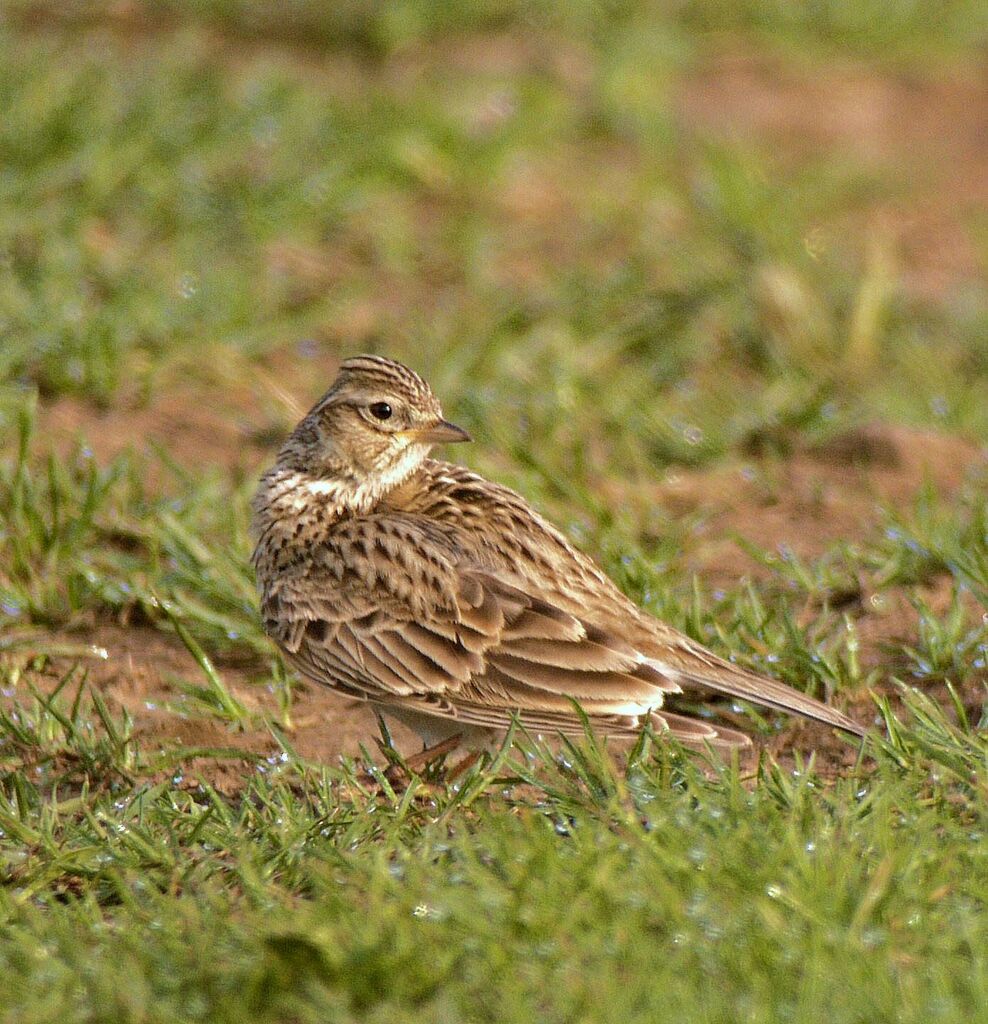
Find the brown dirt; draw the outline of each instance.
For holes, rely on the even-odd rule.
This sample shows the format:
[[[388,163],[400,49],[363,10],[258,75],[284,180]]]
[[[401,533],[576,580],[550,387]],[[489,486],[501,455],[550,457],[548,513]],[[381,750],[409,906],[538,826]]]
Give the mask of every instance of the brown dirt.
[[[984,272],[966,222],[988,206],[988,80],[982,71],[923,81],[880,75],[860,66],[802,72],[763,58],[727,55],[682,82],[679,99],[682,121],[700,133],[735,136],[768,146],[794,162],[835,153],[903,183],[895,195],[878,199],[870,211],[893,237],[907,284],[915,294],[935,298]],[[764,550],[788,548],[804,559],[816,558],[834,543],[863,541],[881,527],[881,507],[906,508],[925,478],[948,495],[986,467],[985,451],[965,440],[901,427],[873,426],[777,461],[767,457],[701,471],[678,470],[655,487],[654,500],[675,515],[699,515],[704,531],[690,551],[690,566],[709,587],[729,586],[746,576],[762,580],[771,574],[732,539],[739,534]],[[158,446],[187,468],[215,467],[238,476],[252,476],[301,410],[293,395],[309,399],[335,372],[337,343],[353,344],[371,335],[383,320],[380,307],[364,304],[346,312],[313,356],[286,350],[259,367],[200,353],[195,364],[177,362],[151,383],[108,411],[65,397],[46,405],[40,416],[41,434],[64,451],[81,435],[103,463],[129,447]],[[198,666],[174,637],[147,627],[102,623],[84,632],[54,639],[105,649],[107,657],[84,657],[93,686],[134,717],[144,747],[220,747],[265,757],[278,748],[264,726],[237,732],[212,719],[167,709],[183,696],[175,680],[201,682]],[[304,757],[324,762],[373,744],[377,725],[368,710],[316,687],[300,686],[295,693],[289,739]],[[543,222],[548,244],[557,245],[569,212],[542,185],[556,171],[523,164],[506,180],[502,199],[506,215],[534,228]],[[866,665],[880,665],[888,640],[914,636],[916,613],[904,595],[893,594],[881,611],[869,605],[865,592],[855,609]],[[304,287],[323,290],[342,270],[300,247],[273,246],[269,258]],[[824,729],[795,722],[769,744],[772,751],[817,747],[824,762],[837,769],[854,756]],[[192,758],[188,767],[228,793],[238,789],[254,761],[233,755],[223,759]],[[243,666],[225,665],[221,674],[238,698],[260,713],[275,714],[275,702]],[[47,688],[74,660],[68,654],[29,674]],[[945,578],[931,581],[924,595],[934,608],[946,607],[950,588]],[[411,753],[418,741],[396,728],[399,748]],[[865,699],[854,708],[864,721],[873,715]],[[610,498],[621,501],[621,484],[612,482]],[[612,161],[611,174],[621,177],[621,163]],[[539,267],[521,267],[526,281]],[[25,659],[27,647],[7,656]]]
[[[873,201],[863,215],[890,236],[899,256],[904,283],[914,294],[936,300],[965,282],[983,282],[986,266],[970,226],[988,210],[988,72],[985,65],[942,70],[938,78],[875,73],[872,67],[850,63],[833,66],[829,73],[816,66],[802,70],[792,64],[742,53],[718,57],[683,82],[679,94],[680,119],[693,131],[772,148],[777,157],[795,164],[814,158],[836,158],[876,173],[890,193]],[[821,232],[820,241],[826,245],[827,232]]]
[[[816,449],[798,451],[784,459],[754,461],[695,471],[674,469],[656,489],[656,502],[678,516],[701,513],[704,540],[697,544],[689,567],[712,586],[734,585],[742,576],[765,577],[769,571],[737,544],[738,536],[769,552],[791,551],[803,559],[815,559],[839,541],[850,543],[872,537],[883,521],[883,509],[907,510],[927,480],[943,496],[956,492],[964,482],[988,472],[988,451],[967,439],[902,426],[874,425],[842,434]]]
[[[871,540],[883,529],[888,509],[907,514],[922,486],[928,482],[944,498],[956,493],[966,484],[984,480],[988,474],[988,450],[966,439],[908,427],[877,424],[837,436],[818,448],[794,452],[784,459],[752,461],[702,470],[675,469],[655,489],[655,503],[677,516],[693,516],[699,521],[699,535],[690,546],[686,567],[710,590],[733,588],[746,578],[771,588],[772,561],[781,561],[785,552],[810,562],[838,543],[853,545]],[[919,614],[911,598],[919,598],[936,614],[945,614],[952,602],[952,578],[944,574],[911,588],[884,588],[879,598],[866,578],[860,578],[850,594],[834,596],[833,602],[854,619],[860,645],[860,663],[865,673],[876,669],[875,688],[897,699],[891,676],[908,677],[908,666],[889,662],[890,646],[915,642]],[[854,752],[823,727],[794,719],[767,746],[774,754],[789,749],[818,750],[821,765],[852,764]],[[960,695],[973,721],[980,717],[987,676],[970,679]],[[876,711],[865,693],[847,695],[849,713],[863,723],[873,720]],[[969,621],[977,622],[986,611],[968,594]],[[769,566],[748,552],[739,542],[741,538],[769,555]],[[625,499],[617,482],[609,489],[616,504]],[[814,619],[820,608],[807,606],[800,618]]]
[[[127,450],[143,456],[159,450],[183,469],[229,471],[236,479],[254,475],[305,410],[313,395],[312,380],[328,385],[335,375],[339,359],[317,345],[303,357],[291,350],[280,350],[258,365],[238,360],[226,349],[218,360],[223,373],[210,372],[208,358],[193,365],[177,364],[171,368],[171,378],[153,388],[150,398],[136,393],[124,397],[108,410],[73,396],[62,396],[43,406],[39,416],[39,436],[61,453],[70,452],[81,440],[101,466]],[[152,488],[161,483],[161,468],[153,457],[148,463]]]
[[[692,567],[709,587],[735,585],[742,577],[770,578],[770,570],[747,554],[731,537],[737,534],[770,551],[784,544],[801,557],[814,558],[837,540],[852,543],[873,534],[881,522],[880,507],[905,507],[926,478],[948,495],[986,467],[985,450],[964,440],[902,427],[872,427],[837,437],[824,447],[796,453],[782,462],[760,461],[702,471],[677,471],[656,487],[656,500],[677,515],[698,514],[706,524],[704,536],[692,552]],[[144,748],[220,748],[269,757],[279,751],[261,716],[277,717],[276,699],[256,682],[242,663],[218,666],[231,691],[260,717],[255,727],[239,732],[209,717],[181,710],[183,695],[177,680],[202,684],[200,669],[176,638],[149,627],[102,623],[82,633],[39,638],[37,650],[49,649],[53,640],[104,651],[107,655],[83,657],[91,681],[116,709],[124,708],[132,715]],[[244,456],[242,436],[211,409],[184,403],[173,393],[134,415],[125,410],[99,414],[86,406],[59,402],[44,415],[53,432],[82,430],[103,457],[113,453],[124,437],[131,440],[147,429],[176,458],[195,464],[208,452],[218,466],[239,467],[243,458],[256,461],[258,452]],[[342,754],[357,755],[361,743],[374,752],[378,725],[368,708],[304,683],[295,690],[288,738],[304,758],[327,763]],[[889,640],[915,636],[916,611],[904,593],[890,595],[880,609],[868,603],[864,589],[856,605],[864,666],[880,666]],[[793,748],[818,749],[820,767],[833,772],[853,762],[854,752],[818,726],[794,722],[768,745],[775,754]],[[225,793],[237,790],[256,762],[231,755],[219,758],[189,757],[185,770],[189,777],[204,777]],[[47,689],[67,670],[74,656],[54,658],[40,673],[32,673],[35,684]],[[925,599],[935,608],[946,608],[951,594],[945,577],[924,588]],[[397,726],[394,738],[407,755],[419,748],[415,736]],[[865,722],[875,713],[864,694],[851,708]],[[32,650],[26,645],[14,655],[26,663]]]
[[[988,452],[966,439],[901,426],[873,425],[844,433],[815,448],[794,451],[784,458],[761,457],[702,470],[676,469],[654,487],[654,502],[676,516],[695,516],[703,526],[691,546],[687,566],[710,588],[735,586],[744,577],[770,583],[772,570],[748,554],[735,538],[740,537],[769,552],[789,549],[802,559],[813,560],[838,541],[851,544],[872,538],[883,525],[883,509],[907,509],[925,480],[946,496],[988,472]],[[253,474],[269,457],[270,446],[313,395],[312,380],[329,381],[336,367],[335,356],[320,352],[307,361],[286,351],[228,383],[190,379],[163,389],[154,401],[102,411],[73,399],[60,399],[40,411],[41,434],[61,448],[82,434],[102,462],[129,446],[160,445],[176,461],[200,472],[205,464],[236,474]],[[189,780],[204,778],[222,792],[236,792],[261,757],[275,756],[279,751],[261,716],[277,717],[276,702],[241,663],[219,666],[232,693],[260,716],[255,726],[239,732],[208,716],[180,711],[183,694],[176,680],[202,684],[199,668],[175,637],[148,627],[101,623],[84,632],[43,639],[37,650],[49,649],[51,639],[104,649],[108,657],[84,657],[92,681],[115,708],[126,708],[135,721],[141,743],[146,749],[213,748],[229,752],[225,757],[187,757],[183,770]],[[378,728],[370,709],[304,683],[295,690],[288,739],[303,757],[319,762],[358,755],[361,743],[374,752]],[[849,610],[857,620],[863,667],[881,669],[879,683],[902,667],[888,664],[887,646],[916,636],[917,613],[906,592],[885,592],[882,604],[872,604],[865,579]],[[817,750],[820,771],[837,773],[853,763],[857,753],[822,727],[794,721],[766,745],[771,753],[788,758],[793,750]],[[916,591],[935,609],[946,609],[952,596],[945,576]],[[46,690],[67,670],[73,658],[55,658],[33,682]],[[875,718],[869,697],[851,700],[850,712],[864,722]],[[399,749],[410,755],[420,746],[413,735],[397,726],[393,732]],[[983,696],[974,684],[965,696],[976,718]],[[626,500],[620,480],[603,485],[613,502]]]
[[[216,667],[231,693],[258,718],[245,728],[229,725],[196,709],[183,690],[181,683],[203,686],[202,671],[176,637],[149,627],[104,623],[83,632],[38,635],[33,643],[21,642],[7,658],[22,665],[22,676],[43,692],[49,692],[74,663],[86,671],[89,685],[99,690],[113,713],[126,710],[133,720],[140,747],[151,753],[175,749],[224,751],[222,757],[186,755],[184,771],[203,777],[223,792],[242,788],[245,771],[253,771],[258,757],[274,757],[281,751],[264,721],[275,721],[301,756],[316,762],[331,762],[341,754],[358,756],[361,742],[374,753],[378,727],[373,713],[366,707],[321,688],[302,683],[294,689],[290,723],[281,722],[276,698],[242,667],[219,663]],[[414,735],[397,724],[391,732],[397,748],[407,755],[416,752],[421,746]],[[38,668],[33,663],[36,655],[62,645],[67,652],[44,660]],[[27,691],[19,686],[3,700],[28,699]],[[236,750],[252,756],[238,759]]]

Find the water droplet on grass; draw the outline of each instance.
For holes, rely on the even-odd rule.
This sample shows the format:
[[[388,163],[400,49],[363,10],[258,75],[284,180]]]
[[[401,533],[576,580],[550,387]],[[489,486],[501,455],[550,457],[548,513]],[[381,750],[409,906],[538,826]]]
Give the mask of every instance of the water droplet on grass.
[[[178,287],[178,291],[181,297],[188,300],[194,297],[197,293],[199,289],[197,277],[191,273],[185,273],[179,278]]]

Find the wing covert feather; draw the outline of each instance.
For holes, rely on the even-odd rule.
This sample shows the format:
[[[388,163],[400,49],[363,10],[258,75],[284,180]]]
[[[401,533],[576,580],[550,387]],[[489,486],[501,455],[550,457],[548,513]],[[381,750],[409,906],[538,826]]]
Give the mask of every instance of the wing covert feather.
[[[381,698],[444,694],[469,700],[490,669],[495,667],[509,707],[503,711],[504,725],[510,720],[511,708],[530,701],[512,700],[511,688],[594,701],[641,712],[661,705],[665,692],[679,690],[677,685],[650,665],[630,645],[526,590],[525,582],[472,563],[441,530],[421,530],[391,514],[376,524],[372,516],[360,522],[361,540],[344,537],[346,560],[357,562],[345,588],[340,587],[339,555],[327,545],[307,564],[299,566],[299,585],[293,585],[291,574],[282,575],[277,594],[265,597],[278,603],[279,638],[312,675],[332,686],[338,666],[345,665],[348,680],[360,679],[364,687]],[[371,557],[376,545],[389,550],[387,563]],[[397,520],[403,547],[393,544]],[[312,629],[312,622],[326,621],[327,628]],[[320,657],[319,648],[325,646],[332,657]],[[378,531],[390,539],[387,544],[376,537]]]
[[[736,747],[746,741],[744,734],[661,710],[664,696],[686,688],[734,696],[804,715],[856,733],[862,728],[835,710],[775,680],[763,678],[720,659],[670,627],[644,614],[614,588],[613,600],[600,606],[598,623],[586,614],[592,606],[553,586],[552,580],[519,574],[464,546],[462,531],[427,516],[390,510],[338,522],[306,556],[271,579],[262,594],[262,613],[266,627],[306,676],[380,703],[421,707],[422,712],[503,729],[519,711],[527,722],[573,735],[572,699],[578,700],[603,731],[627,730],[630,719],[652,712],[653,723],[689,743],[720,742]]]

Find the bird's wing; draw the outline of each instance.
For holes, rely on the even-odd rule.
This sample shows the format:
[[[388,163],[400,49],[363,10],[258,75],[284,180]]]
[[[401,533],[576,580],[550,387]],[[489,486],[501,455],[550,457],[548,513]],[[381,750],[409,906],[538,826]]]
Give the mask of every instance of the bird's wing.
[[[696,729],[718,736],[728,731],[660,710],[666,697],[685,688],[735,696],[763,705],[800,714],[861,735],[861,727],[832,708],[777,681],[757,676],[721,659],[659,621],[643,636],[641,612],[624,599],[630,643],[622,637],[621,621],[609,614],[604,627],[574,602],[507,571],[479,565],[439,524],[415,516],[391,513],[340,522],[325,544],[310,552],[308,560],[270,582],[261,602],[266,626],[299,669],[311,678],[375,702],[410,705],[423,712],[504,729],[516,713],[526,721],[577,722],[571,702],[577,700],[601,731],[612,732],[650,712],[655,725],[696,744]]]
[[[528,729],[576,734],[583,729],[571,703],[576,700],[602,732],[632,733],[648,713],[657,729],[667,729],[688,743],[739,746],[748,741],[742,734],[660,711],[665,694],[679,692],[678,683],[616,634],[533,594],[523,581],[472,563],[441,530],[408,517],[389,515],[340,524],[330,543],[311,552],[306,564],[280,574],[261,597],[265,627],[307,677],[364,698],[485,727],[506,729],[516,714]]]

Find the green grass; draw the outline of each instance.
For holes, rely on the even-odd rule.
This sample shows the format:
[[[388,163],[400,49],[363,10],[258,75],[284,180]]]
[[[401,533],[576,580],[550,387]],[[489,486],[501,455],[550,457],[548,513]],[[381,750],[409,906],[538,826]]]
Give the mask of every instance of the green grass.
[[[640,751],[625,776],[595,752],[555,762],[549,754],[468,774],[456,788],[376,785],[357,764],[338,769],[300,765],[291,755],[261,761],[234,805],[194,779],[178,790],[167,766],[134,751],[124,722],[92,730],[85,696],[22,707],[8,729],[7,756],[28,759],[32,769],[9,777],[0,805],[5,867],[3,968],[10,987],[6,1010],[10,1020],[385,1020],[589,1020],[710,1019],[962,1020],[976,1014],[988,994],[980,950],[987,938],[984,912],[986,745],[969,730],[948,726],[939,711],[922,701],[914,728],[896,727],[873,769],[827,787],[807,763],[788,773],[766,765],[753,790],[728,766],[704,774],[693,760],[668,751]],[[529,780],[523,797],[511,786]]]
[[[914,82],[978,64],[987,33],[978,4],[719,4],[365,3],[63,4],[16,0],[0,25],[0,899],[0,1021],[23,1021],[971,1021],[986,1004],[988,547],[983,470],[953,490],[917,479],[914,499],[859,501],[866,522],[813,557],[741,536],[753,573],[728,585],[694,572],[722,528],[706,504],[682,512],[659,483],[737,470],[738,501],[765,510],[827,504],[828,495],[792,495],[788,467],[878,421],[988,441],[985,231],[970,223],[980,262],[934,297],[909,288],[906,255],[871,217],[876,207],[924,203],[922,188],[902,167],[826,151],[795,159],[765,141],[727,142],[677,114],[681,81],[722,51],[767,55],[797,75],[827,74],[835,58]],[[638,602],[717,650],[817,695],[847,698],[879,727],[866,752],[763,755],[753,776],[645,741],[624,770],[590,742],[562,752],[510,750],[451,784],[435,769],[403,788],[379,750],[339,766],[306,762],[293,750],[293,682],[260,631],[249,565],[248,506],[255,473],[292,419],[278,395],[315,399],[338,357],[366,349],[403,357],[431,378],[449,414],[480,440],[464,458],[524,492],[574,536]],[[192,656],[194,676],[177,680],[173,714],[211,723],[230,744],[162,746],[102,693],[94,638],[109,624],[153,632]],[[170,449],[169,435],[133,436],[131,452],[107,454],[107,422],[123,432],[170,400],[186,418],[212,406],[240,424],[229,462]],[[780,741],[781,722],[740,707],[731,711],[764,744]],[[82,409],[83,436],[67,442],[52,410]],[[838,502],[867,485],[834,475]],[[238,784],[219,791],[216,768],[231,765]],[[273,711],[245,698],[270,688]]]

